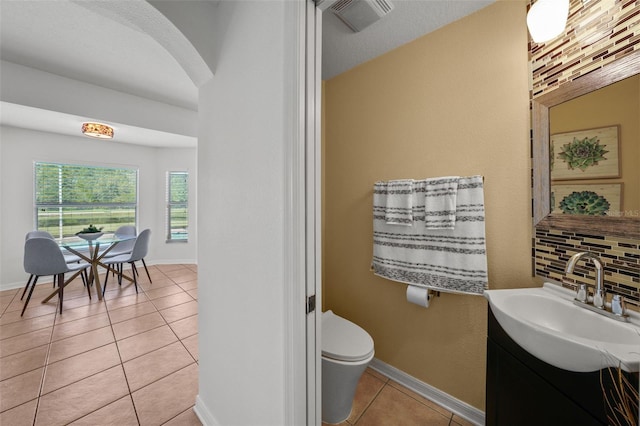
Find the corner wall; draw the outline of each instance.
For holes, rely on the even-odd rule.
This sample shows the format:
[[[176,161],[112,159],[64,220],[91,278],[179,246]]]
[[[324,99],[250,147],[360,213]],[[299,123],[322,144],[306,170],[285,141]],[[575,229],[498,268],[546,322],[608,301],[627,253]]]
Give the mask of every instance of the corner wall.
[[[526,1],[499,1],[484,9],[330,80],[325,82],[325,176],[323,293],[325,310],[330,309],[361,326],[372,335],[378,359],[483,411],[485,400],[486,329],[487,301],[481,297],[442,293],[427,309],[408,303],[405,295],[406,285],[376,277],[369,269],[372,252],[372,188],[375,180],[480,174],[485,176],[486,226],[490,289],[535,286],[531,273],[531,208],[526,9]]]

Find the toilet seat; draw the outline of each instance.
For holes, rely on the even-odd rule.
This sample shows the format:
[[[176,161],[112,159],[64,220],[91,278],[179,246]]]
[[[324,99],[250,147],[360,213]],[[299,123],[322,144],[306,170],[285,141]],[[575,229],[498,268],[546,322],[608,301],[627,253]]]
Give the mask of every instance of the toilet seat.
[[[322,318],[322,356],[328,358],[343,361],[352,362],[365,360],[373,355],[374,351],[374,342],[370,335],[363,329],[357,325],[343,318],[336,315],[330,310],[323,313]]]

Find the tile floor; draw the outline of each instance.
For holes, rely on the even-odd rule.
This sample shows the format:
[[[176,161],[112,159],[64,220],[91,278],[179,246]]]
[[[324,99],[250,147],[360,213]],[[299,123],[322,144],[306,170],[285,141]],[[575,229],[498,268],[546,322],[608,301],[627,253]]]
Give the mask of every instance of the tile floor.
[[[339,426],[348,426],[352,425],[365,426],[471,426],[471,423],[410,390],[372,369],[368,368],[362,376],[358,384],[351,414],[347,420],[339,424]]]
[[[57,296],[45,305],[40,302],[52,291],[51,283],[37,286],[24,316],[20,317],[22,288],[0,292],[0,425],[20,426],[25,425],[167,425],[180,426],[201,425],[192,409],[198,390],[197,270],[195,265],[158,265],[149,267],[153,282],[149,282],[142,269],[138,295],[131,284],[118,285],[111,278],[103,302],[88,298],[80,280],[66,286],[62,315],[57,310]],[[360,380],[351,416],[341,426],[445,425],[452,426],[471,424],[369,368]]]
[[[158,265],[149,268],[153,282],[149,281],[142,268],[138,295],[132,284],[118,286],[117,281],[110,278],[103,302],[97,300],[94,292],[90,301],[80,280],[66,286],[62,314],[57,311],[57,296],[45,304],[40,303],[52,290],[51,284],[38,285],[22,318],[22,289],[0,291],[0,425],[121,425],[201,425],[192,409],[198,391],[197,268],[193,265]]]

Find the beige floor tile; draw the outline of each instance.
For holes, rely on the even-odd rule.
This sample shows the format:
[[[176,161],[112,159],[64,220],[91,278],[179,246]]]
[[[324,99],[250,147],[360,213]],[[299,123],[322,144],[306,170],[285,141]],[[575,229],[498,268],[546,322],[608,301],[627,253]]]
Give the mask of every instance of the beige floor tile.
[[[139,288],[137,294],[134,284],[124,280],[121,286],[117,284],[117,278],[114,282],[110,279],[104,297],[105,300],[110,300],[126,296],[134,296],[142,292],[142,288]]]
[[[153,279],[152,283],[147,282],[139,283],[139,287],[140,286],[146,291],[176,285],[176,283],[169,278],[163,275],[157,278],[152,275]]]
[[[18,303],[14,301],[4,314],[0,320],[0,326],[30,318],[35,318],[48,315],[55,314],[57,307],[57,299],[52,303],[43,305],[38,301],[31,300],[28,305],[28,306],[23,315],[20,314],[23,308],[23,302]],[[13,305],[17,305],[17,309],[12,309]],[[25,300],[26,302],[26,295]]]
[[[194,281],[181,282],[183,283],[178,284],[182,289],[186,291],[191,290],[197,289],[198,285],[198,281],[196,280],[192,280]]]
[[[192,289],[194,290],[188,290],[187,292],[193,299],[197,300],[198,298],[198,290],[196,289]]]
[[[198,330],[198,315],[194,315],[171,323],[169,325],[176,334],[179,339],[183,339],[192,335],[197,334]]]
[[[370,375],[367,370],[362,375],[358,383],[354,399],[351,413],[347,421],[354,424],[361,416],[374,399],[381,391],[385,384],[382,380],[371,374]]]
[[[34,290],[28,306],[31,307],[40,305],[42,300],[51,293],[54,289],[51,283],[47,283],[43,284],[38,284]],[[16,310],[21,311],[29,293],[29,289],[22,300],[21,300],[23,288],[19,292],[7,308],[7,312],[16,311]]]
[[[191,271],[184,267],[183,269],[172,271],[165,272],[165,275],[172,279],[175,283],[179,283],[191,281],[197,279],[197,274]]]
[[[392,380],[389,380],[389,385],[397,389],[407,395],[417,400],[423,404],[428,406],[433,409],[440,412],[443,415],[451,419],[452,414],[450,411],[429,400],[405,387],[396,382]]]
[[[16,296],[17,291],[12,291],[10,294],[8,293],[4,295],[0,295],[0,314],[4,312],[4,311],[11,303]]]
[[[0,358],[37,347],[49,343],[53,326],[36,331],[22,334],[2,340],[0,346]]]
[[[167,264],[163,265],[155,265],[154,268],[161,272],[165,274],[172,271],[174,271],[183,270],[187,268],[183,265],[179,264]]]
[[[48,362],[50,364],[75,355],[115,342],[111,327],[107,326],[81,334],[76,335],[68,338],[52,342]]]
[[[56,324],[61,324],[67,322],[76,320],[81,318],[85,318],[96,315],[101,314],[106,312],[106,306],[103,302],[99,302],[75,308],[70,309],[66,309],[63,304],[63,310],[62,314],[58,314],[56,318]]]
[[[44,328],[50,327],[54,325],[54,321],[55,313],[51,313],[51,314],[19,320],[18,321],[0,325],[0,339],[3,339],[21,334],[38,330]]]
[[[0,380],[4,380],[45,366],[48,348],[47,344],[25,351],[1,358],[0,359]]]
[[[177,339],[175,335],[168,325],[167,325],[118,341],[117,343],[123,363],[124,362],[145,354],[177,341]]]
[[[145,290],[145,293],[150,300],[152,300],[171,295],[184,292],[184,291],[180,286],[176,285],[167,286],[148,290]]]
[[[138,423],[135,411],[131,397],[128,395],[120,399],[71,423],[71,425],[76,426],[116,425],[120,426],[137,425]]]
[[[134,335],[139,334],[166,324],[162,316],[157,312],[154,312],[137,317],[112,325],[113,331],[116,337],[116,340],[121,340]]]
[[[129,306],[134,304],[148,301],[148,299],[144,293],[141,290],[139,293],[131,295],[119,297],[114,299],[106,300],[109,310],[112,310]]]
[[[164,422],[164,426],[201,426],[202,424],[195,413],[192,407],[172,419],[165,423]]]
[[[158,310],[162,310],[182,304],[193,301],[193,298],[181,289],[179,293],[168,296],[158,298],[152,301]]]
[[[360,418],[357,423],[358,426],[418,426],[431,425],[436,426],[440,425],[445,426],[449,425],[450,418],[445,416],[414,399],[391,386],[385,386],[379,394]]]
[[[63,304],[63,311],[72,309],[92,304],[103,303],[99,301],[94,292],[92,290],[92,297],[90,300],[85,289],[83,292],[79,297],[72,298],[65,292]]]
[[[134,403],[139,420],[141,425],[158,425],[170,420],[191,407],[193,407],[198,390],[198,369],[196,363],[189,366],[151,384],[137,391],[132,393]]]
[[[471,422],[453,413],[453,417],[451,421],[451,425],[449,426],[474,426],[474,423]]]
[[[120,359],[116,345],[113,343],[62,360],[48,365],[45,372],[45,378],[42,393],[43,395],[86,378],[115,366],[120,365]]]
[[[54,326],[52,341],[54,341],[66,338],[110,325],[107,313],[101,313],[101,314],[62,323]]]
[[[4,297],[14,295],[18,293],[18,291],[22,291],[22,287],[18,288],[17,288],[5,290],[0,291],[0,297]],[[25,279],[25,283],[26,285],[26,281]]]
[[[0,382],[0,396],[0,412],[19,406],[38,397],[43,372],[43,368],[38,369],[22,374]]]
[[[37,404],[37,400],[35,399],[28,402],[1,413],[0,414],[0,425],[15,426],[32,426],[35,418]]]
[[[67,424],[99,409],[127,395],[128,389],[122,366],[120,365],[84,379],[80,381],[64,387],[41,397],[35,424],[49,426],[47,425]]]
[[[137,390],[151,383],[177,371],[195,362],[189,353],[180,342],[176,342],[134,359],[123,364],[127,380],[131,391]]]
[[[161,314],[165,319],[168,323],[174,322],[181,319],[197,314],[198,310],[198,305],[197,301],[192,301],[175,306],[160,311]]]
[[[181,341],[186,348],[195,360],[198,361],[198,336],[197,334],[181,340]]]
[[[366,373],[370,374],[377,378],[385,383],[387,383],[389,380],[390,379],[386,376],[369,367],[366,369]]]
[[[134,318],[154,312],[157,312],[157,310],[153,304],[149,301],[145,302],[139,303],[116,309],[109,309],[109,316],[112,324],[114,324]]]

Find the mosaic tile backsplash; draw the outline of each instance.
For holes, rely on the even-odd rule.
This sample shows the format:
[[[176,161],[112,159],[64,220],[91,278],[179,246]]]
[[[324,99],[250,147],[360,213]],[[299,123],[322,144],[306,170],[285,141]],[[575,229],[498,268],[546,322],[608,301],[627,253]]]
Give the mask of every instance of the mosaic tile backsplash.
[[[532,74],[531,99],[556,89],[564,84],[597,69],[605,67],[612,62],[640,48],[640,0],[571,0],[566,34],[550,42],[538,44],[530,41],[529,50]],[[564,269],[570,256],[579,251],[593,251],[599,254],[605,265],[605,286],[608,292],[622,294],[634,310],[640,309],[640,241],[601,235],[590,235],[586,229],[584,233],[574,233],[557,230],[537,229],[533,240],[535,275],[563,283],[566,287],[575,289],[577,283],[593,284],[596,275],[593,267],[581,261],[573,274],[566,276]]]
[[[576,267],[573,274],[568,275],[564,272],[568,260],[573,254],[583,251],[591,251],[598,254],[604,265],[604,275],[605,287],[608,294],[616,293],[624,296],[628,304],[640,307],[640,242],[636,240],[627,240],[617,237],[596,236],[592,235],[555,230],[549,230],[537,229],[535,237],[535,263],[536,275],[562,283],[565,287],[576,289],[577,284],[582,283],[593,285],[595,281],[595,270],[591,262],[580,261]]]
[[[548,42],[537,44],[531,40],[529,45],[532,74],[532,94],[534,98],[557,88],[564,83],[601,68],[621,57],[640,49],[640,0],[571,0],[568,20],[565,35]]]

